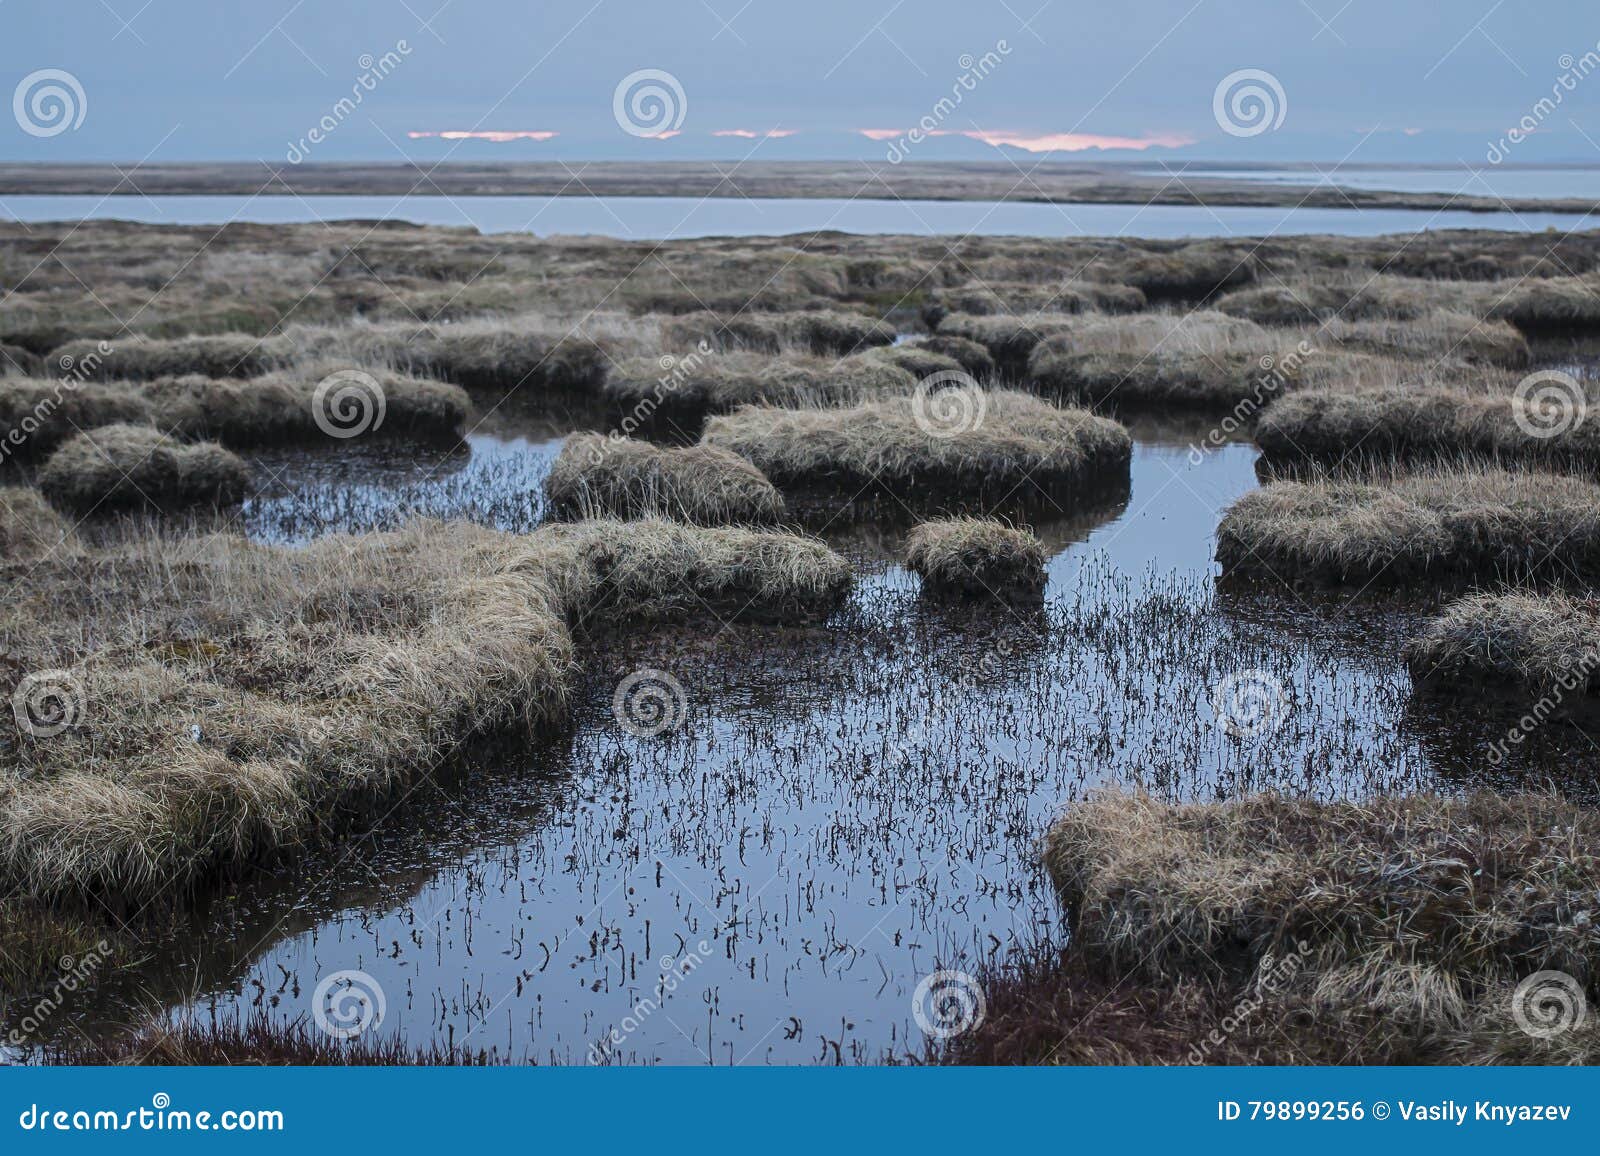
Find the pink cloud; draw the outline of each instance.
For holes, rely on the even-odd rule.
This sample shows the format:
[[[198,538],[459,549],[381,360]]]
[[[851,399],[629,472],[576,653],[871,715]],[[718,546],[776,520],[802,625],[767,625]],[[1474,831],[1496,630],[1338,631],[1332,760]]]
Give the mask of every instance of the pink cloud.
[[[491,130],[479,131],[457,130],[445,130],[443,131],[410,131],[406,134],[412,139],[429,138],[435,137],[448,140],[480,139],[500,143],[518,140],[546,141],[559,135],[556,131],[533,130]]]
[[[994,146],[1009,145],[1033,153],[1057,151],[1074,152],[1095,149],[1123,149],[1139,151],[1154,147],[1175,148],[1196,143],[1196,138],[1176,133],[1158,133],[1141,136],[1123,136],[1083,133],[1030,134],[1017,132],[971,130],[959,134]]]
[[[735,137],[745,139],[780,139],[795,135],[799,131],[795,129],[780,129],[754,130],[742,129],[726,129],[713,131],[711,135],[715,137]]]
[[[959,136],[981,141],[993,146],[1008,145],[1035,153],[1056,151],[1073,152],[1094,149],[1126,149],[1140,151],[1153,147],[1180,147],[1196,143],[1196,138],[1174,133],[1158,133],[1135,137],[1085,133],[1034,134],[1010,131],[934,129],[858,129],[858,133],[876,141],[898,140],[915,131],[922,137]]]

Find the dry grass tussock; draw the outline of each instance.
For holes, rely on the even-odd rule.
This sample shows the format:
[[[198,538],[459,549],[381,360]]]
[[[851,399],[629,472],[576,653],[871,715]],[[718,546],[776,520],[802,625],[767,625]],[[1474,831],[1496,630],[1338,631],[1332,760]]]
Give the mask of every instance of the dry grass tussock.
[[[631,359],[617,366],[605,384],[606,400],[626,410],[692,415],[724,412],[745,404],[788,405],[816,405],[852,403],[886,395],[911,393],[918,379],[912,372],[896,364],[864,356],[833,359],[801,354],[771,355],[744,351],[687,358],[666,369],[654,358]]]
[[[1481,794],[1462,799],[1416,797],[1328,803],[1260,795],[1220,804],[1167,804],[1143,795],[1106,793],[1071,808],[1047,834],[1043,857],[1071,918],[1073,966],[1034,966],[1033,986],[1000,990],[991,1018],[952,1057],[1017,1062],[1439,1063],[1592,1062],[1600,1058],[1600,1027],[1592,1022],[1547,1041],[1519,1029],[1509,1006],[1516,983],[1541,969],[1567,972],[1594,998],[1600,935],[1593,899],[1600,884],[1600,817],[1552,797]],[[1089,1031],[1060,1011],[1089,1004],[1077,991],[1106,1000]]]
[[[1013,391],[964,389],[870,402],[847,408],[794,409],[747,407],[708,422],[702,442],[731,450],[752,463],[780,486],[881,486],[904,496],[927,492],[1004,492],[1029,481],[1039,488],[1110,482],[1125,478],[1131,454],[1131,437],[1120,424],[1082,410],[1058,408],[1033,396]]]
[[[1525,336],[1505,321],[1484,319],[1464,313],[1440,310],[1407,320],[1328,321],[1316,331],[1315,340],[1330,342],[1343,348],[1413,359],[1445,358],[1510,369],[1525,368],[1532,357]]]
[[[44,362],[65,372],[81,367],[82,371],[100,380],[125,379],[139,380],[195,374],[215,378],[238,378],[255,377],[275,369],[286,368],[295,355],[294,344],[281,336],[261,337],[245,334],[223,334],[165,339],[136,338],[107,341],[111,352],[100,354],[101,341],[72,341],[53,351]]]
[[[769,524],[777,522],[785,512],[782,497],[761,472],[745,460],[729,451],[706,445],[675,448],[592,433],[569,436],[547,478],[546,491],[554,509],[562,516],[631,518],[646,513],[704,525],[736,523]]]
[[[1165,313],[1087,318],[1034,346],[1028,362],[1029,383],[1040,392],[1085,404],[1195,406],[1211,408],[1236,405],[1247,399],[1268,400],[1278,391],[1294,387],[1315,364],[1314,355],[1299,353],[1299,335],[1274,333],[1251,322],[1210,310],[1184,315]]]
[[[906,541],[905,560],[907,567],[922,578],[924,592],[941,596],[1014,598],[1036,596],[1045,588],[1045,547],[1033,533],[990,518],[960,517],[923,522],[913,528]]]
[[[36,489],[18,487],[0,487],[0,568],[31,563],[58,552],[65,558],[80,554],[82,549],[70,521],[50,506]]]
[[[1270,457],[1285,460],[1300,458],[1333,462],[1349,459],[1425,461],[1475,457],[1497,461],[1592,467],[1600,465],[1600,428],[1590,421],[1566,422],[1536,398],[1522,399],[1509,392],[1430,385],[1305,390],[1282,399],[1263,414],[1256,425],[1255,440]]]
[[[59,382],[29,379],[0,379],[0,431],[17,430],[22,437],[17,453],[40,455],[72,435],[76,430],[123,423],[150,424],[181,438],[214,440],[237,447],[301,440],[325,440],[329,436],[317,422],[319,412],[326,420],[339,393],[335,385],[318,402],[318,383],[346,366],[327,361],[249,379],[218,379],[194,375],[137,382],[86,382],[68,390]],[[376,433],[443,440],[458,435],[472,406],[467,394],[457,386],[379,371],[370,374],[383,393],[383,420]]]
[[[953,313],[939,320],[935,336],[943,338],[954,337],[981,345],[988,351],[998,372],[1005,377],[1020,381],[1026,376],[1030,354],[1040,342],[1056,334],[1070,332],[1073,327],[1073,318],[1067,315],[1043,313],[992,315]]]
[[[1405,654],[1415,678],[1461,684],[1512,683],[1543,691],[1559,688],[1583,693],[1600,686],[1600,602],[1560,592],[1510,591],[1472,594],[1448,604],[1407,643]]]
[[[1362,480],[1330,479],[1273,482],[1244,496],[1227,511],[1217,532],[1217,557],[1225,572],[1328,582],[1554,578],[1600,574],[1600,486],[1582,479],[1550,473],[1509,471],[1465,465]]]
[[[525,391],[529,394],[595,396],[603,383],[612,359],[655,351],[654,326],[643,319],[591,318],[587,325],[572,324],[546,313],[505,317],[477,318],[445,324],[394,323],[292,328],[286,336],[304,351],[350,359],[361,365],[386,366],[399,373],[443,380],[470,389]]]
[[[103,509],[142,507],[155,510],[174,510],[195,506],[227,507],[241,502],[252,487],[250,469],[241,458],[214,442],[186,443],[177,441],[153,427],[121,424],[92,429],[67,440],[44,462],[37,475],[38,488],[55,504],[80,513]]]
[[[1038,313],[1137,312],[1147,305],[1144,293],[1130,286],[1106,282],[1078,280],[1058,280],[1039,282],[983,282],[937,289],[931,292],[922,317],[934,329],[945,316],[954,313],[978,315],[1022,315]]]
[[[792,535],[646,521],[560,524],[521,538],[462,523],[418,522],[389,534],[326,537],[301,550],[266,547],[226,535],[180,539],[138,536],[105,548],[61,550],[40,561],[5,564],[10,591],[0,623],[7,698],[28,672],[67,671],[56,682],[78,707],[71,727],[49,736],[25,736],[0,752],[0,881],[40,900],[94,892],[104,903],[175,896],[215,875],[339,830],[345,818],[433,770],[467,736],[484,728],[560,717],[575,663],[574,629],[700,612],[705,604],[781,616],[826,612],[849,590],[847,564],[820,543]],[[40,513],[25,497],[6,492],[0,507],[36,524]],[[25,528],[7,528],[5,541],[28,540]]]
[[[789,352],[808,353],[820,356],[842,356],[894,342],[897,333],[892,325],[863,314],[838,310],[804,310],[795,312],[718,314],[709,312],[684,314],[661,321],[661,341],[666,349],[693,348],[704,342],[714,349],[726,352],[740,350],[771,353]]]

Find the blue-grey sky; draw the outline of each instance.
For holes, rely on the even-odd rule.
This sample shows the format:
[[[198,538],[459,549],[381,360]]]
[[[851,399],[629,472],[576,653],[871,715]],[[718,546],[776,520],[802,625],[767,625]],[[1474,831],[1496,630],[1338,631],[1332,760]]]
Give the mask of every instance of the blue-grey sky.
[[[1600,74],[1600,11],[1590,2],[1503,3],[1496,0],[1121,0],[805,0],[577,0],[526,4],[505,0],[255,0],[0,0],[0,94],[12,97],[10,116],[0,116],[0,159],[50,161],[318,160],[815,158],[884,156],[894,146],[916,159],[1033,155],[1065,158],[1483,162],[1497,146],[1509,161],[1600,161]],[[1224,77],[1247,71],[1232,87],[1256,88],[1260,102],[1215,102]],[[637,110],[627,97],[642,87],[664,93],[666,113],[645,94]],[[624,77],[644,75],[616,101]]]

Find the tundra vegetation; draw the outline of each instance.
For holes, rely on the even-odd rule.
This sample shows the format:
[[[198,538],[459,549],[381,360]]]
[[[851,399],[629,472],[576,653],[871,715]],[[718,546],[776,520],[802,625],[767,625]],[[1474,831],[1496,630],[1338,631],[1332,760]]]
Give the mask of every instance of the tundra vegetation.
[[[602,517],[636,517],[647,513],[705,525],[732,523],[769,524],[780,520],[784,510],[782,497],[762,473],[742,458],[716,446],[662,447],[627,438],[612,439],[600,434],[570,435],[548,476],[546,489],[555,511],[565,516]]]
[[[957,388],[842,407],[816,408],[745,407],[707,422],[703,444],[724,448],[748,460],[780,486],[828,490],[845,500],[862,487],[880,488],[905,497],[991,493],[1001,497],[1021,486],[1033,486],[1040,492],[1078,487],[1085,491],[1126,481],[1132,443],[1125,427],[1080,409],[1064,409],[1018,391]]]
[[[1071,945],[990,977],[988,1015],[974,1031],[954,1038],[939,1059],[979,1063],[1225,1063],[1230,1064],[1595,1062],[1600,1059],[1600,1026],[1589,1020],[1547,1040],[1522,1031],[1513,1007],[1519,981],[1541,971],[1563,971],[1592,1000],[1600,989],[1600,928],[1591,916],[1600,874],[1600,820],[1591,809],[1548,795],[1384,798],[1363,802],[1321,802],[1258,794],[1220,803],[1173,804],[1142,794],[1106,792],[1069,808],[1044,839],[1043,858],[1071,921]]]
[[[901,518],[960,512],[912,527],[900,556],[931,596],[1037,596],[1046,547],[995,512],[1035,496],[1076,512],[1106,487],[1128,494],[1133,421],[1210,410],[1229,437],[1251,434],[1273,464],[1271,481],[1232,504],[1216,533],[1216,558],[1229,576],[1463,595],[1414,619],[1403,656],[1419,684],[1589,688],[1596,616],[1587,589],[1600,569],[1600,489],[1588,390],[1562,344],[1600,333],[1600,232],[1537,236],[1460,230],[1396,238],[1285,237],[1190,240],[798,236],[635,242],[352,223],[194,228],[87,222],[0,228],[0,562],[9,590],[0,621],[0,691],[19,706],[19,732],[0,744],[0,984],[21,990],[107,934],[92,912],[185,903],[250,870],[332,841],[480,734],[521,735],[559,723],[589,654],[617,643],[618,627],[729,613],[836,633],[852,567],[823,542],[775,527],[820,501],[832,518],[870,489]],[[1257,796],[1201,806],[1113,792],[1073,807],[1047,837],[1045,857],[1074,927],[1070,947],[994,963],[986,1024],[938,1054],[956,1060],[1473,1062],[1595,1058],[1592,1027],[1547,1048],[1509,1030],[1509,985],[1526,969],[1565,968],[1594,995],[1592,909],[1596,832],[1590,808],[1551,797],[1472,795],[1312,802]],[[282,460],[311,460],[337,474],[383,437],[436,443],[444,455],[518,405],[561,417],[566,441],[548,473],[515,475],[529,533],[502,532],[458,515],[286,547],[215,529],[259,505]],[[140,1029],[128,1051],[181,1062],[334,1057],[315,1042],[253,1022]],[[1565,417],[1520,380],[1534,366],[1575,370]],[[857,531],[863,551],[895,552],[881,522]],[[1266,1000],[1237,1030],[1221,1032],[1244,998]],[[1116,740],[1078,728],[1071,740],[1096,753]],[[376,1059],[453,1058],[374,1045]],[[1129,625],[1073,621],[1086,639]]]
[[[919,523],[908,536],[905,548],[906,566],[922,578],[923,589],[933,596],[1021,599],[1040,596],[1045,586],[1045,547],[1034,534],[991,518],[957,517]]]

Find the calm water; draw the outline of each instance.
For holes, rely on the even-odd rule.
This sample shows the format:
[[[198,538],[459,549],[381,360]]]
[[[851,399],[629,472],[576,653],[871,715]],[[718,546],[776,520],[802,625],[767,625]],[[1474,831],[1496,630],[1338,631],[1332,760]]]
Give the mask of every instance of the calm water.
[[[927,605],[894,559],[901,529],[871,522],[831,525],[824,534],[864,575],[849,604],[828,622],[810,627],[659,628],[589,645],[569,729],[481,758],[446,786],[427,786],[373,836],[248,881],[151,950],[150,961],[51,1021],[50,1031],[105,1031],[153,1003],[175,1014],[308,1020],[317,983],[341,969],[367,972],[385,993],[385,1035],[495,1050],[512,1058],[585,1063],[599,1042],[609,1058],[670,1063],[849,1062],[922,1049],[911,1003],[919,980],[938,968],[970,969],[1060,931],[1058,907],[1036,864],[1035,841],[1060,807],[1100,784],[1138,785],[1175,798],[1220,798],[1267,787],[1322,796],[1483,785],[1485,745],[1527,704],[1484,706],[1413,694],[1397,646],[1425,605],[1217,586],[1211,548],[1220,511],[1256,484],[1254,448],[1238,444],[1201,456],[1186,448],[1208,428],[1202,421],[1140,426],[1130,489],[1033,519],[1052,552],[1045,606],[1031,610]],[[504,421],[452,455],[374,446],[368,457],[263,457],[257,471],[278,480],[244,512],[249,532],[279,540],[391,522],[409,512],[463,515],[522,530],[541,519],[540,482],[573,420]],[[683,725],[653,739],[624,732],[610,706],[619,679],[645,666],[670,673],[686,690]],[[1498,785],[1549,776],[1580,795],[1594,794],[1598,748],[1567,727],[1538,730]],[[1241,675],[1280,694],[1277,724],[1258,738],[1233,738],[1217,727],[1212,688]]]
[[[634,239],[775,235],[824,230],[859,233],[924,235],[1216,237],[1300,233],[1364,236],[1450,228],[1488,228],[1510,230],[1573,229],[1585,220],[1576,214],[1528,214],[1329,209],[1110,205],[1053,205],[1015,202],[899,201],[855,199],[706,199],[663,197],[442,197],[264,196],[10,196],[0,199],[0,218],[27,221],[115,219],[161,224],[216,225],[235,221],[277,223],[392,218],[428,225],[473,226],[485,233],[589,234]]]
[[[1600,202],[1600,168],[1586,167],[1536,169],[1519,169],[1488,165],[1472,168],[1434,169],[1352,169],[1330,166],[1326,172],[1311,170],[1255,170],[1173,167],[1149,170],[1147,175],[1181,174],[1186,177],[1254,181],[1277,184],[1314,185],[1335,185],[1349,188],[1409,192],[1429,192],[1509,198],[1590,198]]]

